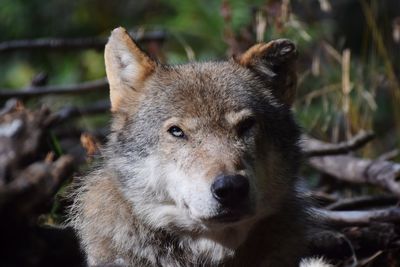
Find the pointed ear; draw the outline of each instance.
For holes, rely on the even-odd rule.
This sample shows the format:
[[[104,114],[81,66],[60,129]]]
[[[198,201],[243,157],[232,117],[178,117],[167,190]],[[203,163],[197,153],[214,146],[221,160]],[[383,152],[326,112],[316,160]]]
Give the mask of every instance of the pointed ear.
[[[279,39],[266,43],[262,43],[254,45],[243,54],[235,59],[236,62],[245,67],[250,69],[255,72],[268,83],[272,93],[278,100],[290,106],[293,104],[296,92],[297,79],[296,72],[296,68],[297,50],[295,44],[289,40],[285,39]]]
[[[113,30],[105,49],[105,63],[107,76],[110,86],[111,111],[116,111],[120,109],[124,101],[134,101],[137,97],[143,87],[144,81],[152,74],[156,67],[156,62],[149,58],[135,43],[124,28],[120,27]]]

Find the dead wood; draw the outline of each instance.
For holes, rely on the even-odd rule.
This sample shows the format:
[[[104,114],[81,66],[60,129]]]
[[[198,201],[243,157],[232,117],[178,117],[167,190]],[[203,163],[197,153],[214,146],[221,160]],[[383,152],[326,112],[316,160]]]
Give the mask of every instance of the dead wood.
[[[354,258],[355,254],[354,249],[350,241],[343,233],[335,231],[327,230],[317,232],[310,237],[309,248],[313,256],[322,256],[332,263],[337,263],[340,261],[344,261],[350,258]]]
[[[368,184],[378,186],[392,193],[398,197],[400,197],[400,184],[399,180],[400,174],[400,164],[388,161],[375,160],[356,158],[358,157],[343,155],[345,156],[333,156],[313,157],[308,160],[308,163],[314,168],[333,177],[342,181],[359,184]]]
[[[335,144],[323,142],[305,135],[303,136],[303,140],[302,144],[303,152],[306,157],[308,157],[344,154],[355,150],[362,147],[374,138],[374,133],[362,131],[351,139],[347,141],[342,142]]]
[[[326,206],[334,203],[338,201],[339,199],[338,197],[324,192],[321,190],[314,190],[306,193],[306,196],[313,200],[313,202],[318,203],[318,205],[325,207]]]
[[[37,156],[38,150],[42,142],[44,130],[48,127],[49,122],[48,119],[50,114],[49,110],[44,108],[34,111],[30,111],[26,110],[22,107],[16,104],[7,108],[0,117],[0,185],[3,185],[10,180],[13,175],[12,171],[19,169],[20,163],[25,161],[31,157]]]
[[[390,160],[398,156],[400,151],[399,149],[394,149],[392,150],[387,152],[379,156],[378,160],[384,161],[385,160]]]
[[[94,92],[106,92],[108,89],[108,83],[106,78],[98,80],[80,83],[80,84],[69,85],[55,86],[50,85],[48,86],[32,86],[22,89],[18,90],[4,89],[0,89],[0,100],[2,99],[17,98],[24,99],[46,95],[66,95],[87,93]]]
[[[391,207],[391,208],[371,210],[345,211],[335,211],[323,210],[321,209],[317,212],[322,215],[325,220],[329,223],[336,225],[342,225],[346,226],[353,225],[367,225],[373,222],[385,222],[400,223],[400,207]]]
[[[365,209],[369,208],[369,209],[378,207],[387,206],[391,206],[396,205],[400,201],[398,197],[391,195],[379,195],[377,196],[363,196],[351,198],[347,198],[341,199],[325,207],[326,209],[331,210],[350,210]]]
[[[398,228],[399,227],[392,223],[374,222],[366,226],[353,226],[347,227],[343,229],[343,234],[347,236],[357,247],[369,247],[369,253],[378,250],[390,248],[399,246],[398,242],[400,239],[400,233]]]
[[[66,155],[61,157],[54,162],[45,162],[47,161],[33,163],[23,170],[9,183],[0,187],[0,209],[5,206],[13,204],[13,212],[14,216],[19,216],[28,217],[44,202],[52,198],[54,194],[59,187],[61,183],[72,175],[73,169],[73,157]]]
[[[25,108],[17,101],[13,100],[7,102],[4,108],[0,110],[0,168],[1,172],[0,195],[0,234],[3,245],[0,250],[0,257],[4,266],[78,266],[77,261],[82,262],[75,237],[71,234],[55,235],[55,231],[51,231],[37,225],[39,216],[50,212],[55,205],[56,194],[60,189],[63,183],[72,176],[75,165],[74,158],[69,155],[62,155],[56,158],[49,144],[49,128],[52,121],[51,115],[48,109],[29,110]],[[54,256],[49,255],[49,251],[56,252]]]
[[[400,250],[400,231],[399,224],[382,222],[372,222],[366,225],[354,226],[339,225],[339,231],[327,230],[318,231],[310,237],[309,248],[312,256],[322,256],[335,266],[366,266],[365,264],[369,262],[374,262],[374,266],[388,266],[387,263],[392,254],[397,255]],[[392,262],[397,262],[397,257],[395,257]],[[381,254],[386,257],[377,258]]]
[[[52,114],[52,125],[62,123],[70,119],[71,119],[82,116],[92,115],[104,113],[110,110],[110,101],[108,100],[102,100],[92,104],[84,106],[85,107],[68,106],[64,107],[58,111]]]
[[[0,43],[0,52],[8,52],[20,50],[33,50],[37,49],[46,50],[70,50],[93,49],[103,49],[107,41],[107,38],[97,37],[87,37],[83,38],[45,38],[25,40],[19,40],[5,41]],[[166,32],[159,30],[142,34],[138,34],[134,32],[131,33],[135,40],[143,43],[151,41],[163,42],[166,37]]]
[[[352,183],[376,185],[400,197],[400,184],[398,180],[400,177],[400,164],[390,161],[384,160],[388,156],[381,157],[376,160],[364,159],[348,155],[341,155],[337,156],[336,154],[341,154],[349,152],[361,147],[371,140],[375,136],[370,132],[361,132],[348,141],[336,144],[331,144],[307,137],[304,139],[302,145],[305,155],[309,157],[308,163],[314,168],[322,172],[330,175],[340,180]],[[393,152],[388,155],[393,156]]]
[[[2,109],[0,120],[0,209],[5,206],[11,203],[15,205],[15,209],[20,209],[24,211],[19,212],[15,211],[15,213],[26,213],[41,202],[52,197],[55,191],[59,187],[60,183],[72,174],[73,160],[71,156],[66,155],[62,156],[53,162],[53,156],[45,156],[49,154],[48,146],[44,143],[48,128],[51,122],[51,115],[48,109],[44,108],[33,111],[26,109],[17,102],[9,102],[6,109]]]

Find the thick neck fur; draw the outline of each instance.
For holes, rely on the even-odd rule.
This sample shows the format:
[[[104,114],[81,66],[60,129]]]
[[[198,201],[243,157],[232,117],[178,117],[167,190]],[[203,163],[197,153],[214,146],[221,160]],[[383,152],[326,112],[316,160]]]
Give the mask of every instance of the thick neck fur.
[[[230,248],[224,245],[224,235],[243,235],[239,229],[230,228],[215,235],[208,236],[172,233],[161,230],[153,229],[138,219],[132,211],[132,206],[124,197],[118,186],[118,181],[108,172],[103,170],[94,173],[86,178],[76,195],[76,200],[72,209],[73,218],[71,222],[73,227],[77,229],[85,249],[88,253],[88,264],[94,265],[112,262],[130,266],[210,266],[242,266],[252,262],[251,266],[295,266],[304,247],[303,228],[304,223],[295,220],[294,218],[302,218],[300,205],[298,201],[288,200],[277,213],[256,223],[253,228],[244,230],[243,242],[236,248]]]

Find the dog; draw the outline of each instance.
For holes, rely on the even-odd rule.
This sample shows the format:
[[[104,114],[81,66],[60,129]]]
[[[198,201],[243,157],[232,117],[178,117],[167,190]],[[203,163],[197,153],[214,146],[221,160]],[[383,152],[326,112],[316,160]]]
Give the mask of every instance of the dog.
[[[296,91],[296,47],[291,41],[284,39],[254,45],[243,54],[226,61],[194,63],[170,66],[158,63],[141,50],[122,27],[113,30],[105,49],[105,65],[110,88],[111,111],[113,116],[110,136],[102,152],[102,161],[91,173],[80,179],[74,187],[74,200],[70,214],[70,224],[76,229],[89,265],[114,264],[125,266],[300,266],[329,266],[320,260],[300,260],[305,251],[308,229],[312,222],[307,203],[300,192],[296,176],[301,160],[301,153],[298,143],[300,132],[290,110]]]

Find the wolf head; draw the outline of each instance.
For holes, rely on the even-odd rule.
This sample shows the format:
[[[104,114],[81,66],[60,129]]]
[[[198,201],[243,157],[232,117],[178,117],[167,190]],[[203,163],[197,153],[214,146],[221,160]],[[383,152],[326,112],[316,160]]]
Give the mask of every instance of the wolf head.
[[[123,28],[113,30],[105,51],[105,59],[107,75],[110,85],[110,95],[113,115],[112,130],[106,153],[109,166],[117,175],[121,189],[139,220],[151,227],[191,233],[205,233],[242,225],[270,215],[277,211],[293,192],[293,187],[299,159],[297,143],[299,132],[289,109],[295,96],[296,78],[294,67],[297,52],[293,43],[283,39],[255,45],[242,55],[229,61],[219,62],[193,63],[174,66],[162,65],[151,59],[136,45]]]

